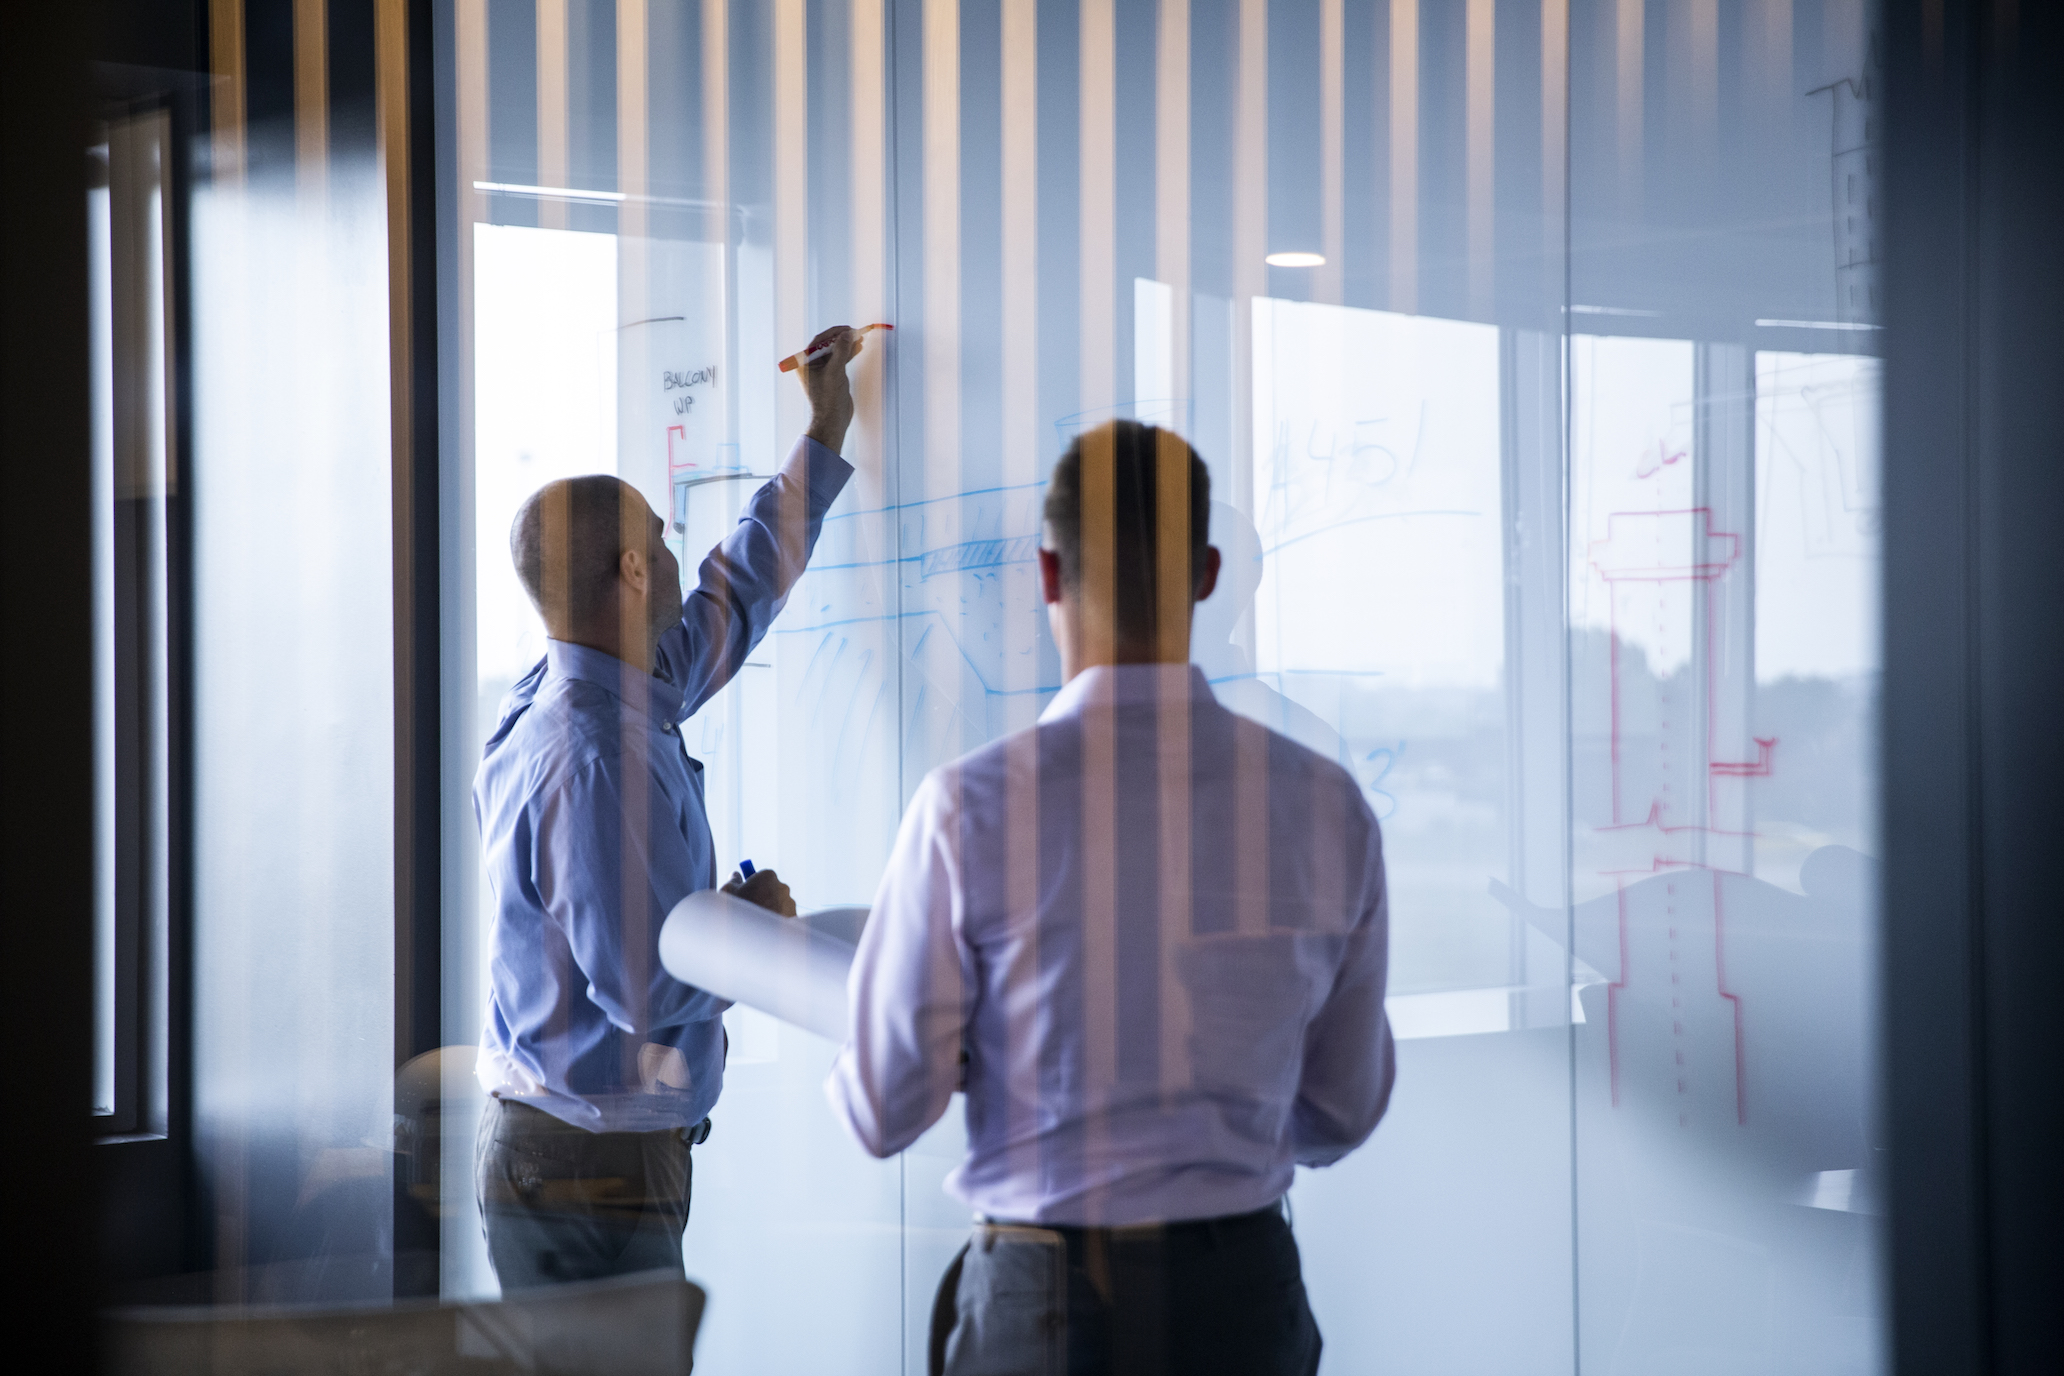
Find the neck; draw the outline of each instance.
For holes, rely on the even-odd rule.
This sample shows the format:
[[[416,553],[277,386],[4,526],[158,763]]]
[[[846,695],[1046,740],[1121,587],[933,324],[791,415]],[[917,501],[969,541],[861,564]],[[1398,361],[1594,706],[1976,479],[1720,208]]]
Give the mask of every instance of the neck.
[[[648,638],[641,636],[624,636],[617,626],[547,629],[553,639],[593,649],[616,658],[648,674],[652,672],[654,661],[654,646]]]
[[[1079,613],[1071,614],[1055,605],[1052,618],[1056,643],[1059,650],[1064,684],[1089,668],[1105,666],[1157,664],[1187,664],[1190,659],[1190,628],[1186,620],[1178,636],[1166,637],[1158,644],[1115,637],[1106,630],[1083,626]]]

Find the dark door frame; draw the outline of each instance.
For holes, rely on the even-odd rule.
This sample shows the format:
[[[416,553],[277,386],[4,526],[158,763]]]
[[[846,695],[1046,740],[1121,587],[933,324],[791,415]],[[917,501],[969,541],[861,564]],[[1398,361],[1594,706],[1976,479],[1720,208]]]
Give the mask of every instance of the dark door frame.
[[[1882,1011],[1891,1157],[1890,1311],[1897,1370],[1917,1376],[2052,1371],[2064,1339],[2064,1073],[2064,1020],[2054,988],[2064,949],[2051,873],[2064,825],[2064,728],[2057,711],[2064,670],[2064,399],[2064,161],[2057,144],[2064,127],[2064,9],[2054,5],[1893,0],[1886,7],[1888,105],[1886,151],[1885,687],[1882,732],[1885,873]]]

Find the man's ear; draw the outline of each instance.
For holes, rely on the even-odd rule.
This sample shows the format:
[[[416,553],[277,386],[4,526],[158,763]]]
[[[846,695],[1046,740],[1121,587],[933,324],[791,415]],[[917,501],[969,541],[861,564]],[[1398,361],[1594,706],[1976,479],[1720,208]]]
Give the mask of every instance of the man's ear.
[[[1058,552],[1042,547],[1036,551],[1039,568],[1043,602],[1048,605],[1059,603],[1062,599],[1062,575]]]
[[[640,595],[650,591],[650,568],[643,550],[633,548],[624,550],[619,559],[619,577]]]
[[[1220,551],[1214,546],[1206,545],[1201,571],[1193,600],[1200,602],[1208,598],[1215,589],[1222,563]]]

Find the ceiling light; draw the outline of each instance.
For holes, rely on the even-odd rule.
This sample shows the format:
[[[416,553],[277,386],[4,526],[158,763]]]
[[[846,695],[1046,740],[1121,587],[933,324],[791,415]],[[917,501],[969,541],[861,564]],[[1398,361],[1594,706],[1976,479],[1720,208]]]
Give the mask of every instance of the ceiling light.
[[[1264,260],[1269,266],[1299,268],[1323,266],[1326,260],[1323,255],[1311,252],[1292,251],[1267,254]]]
[[[1850,330],[1873,331],[1882,330],[1884,326],[1871,323],[1760,318],[1754,321],[1756,326],[1766,328],[1796,328],[1826,330]]]

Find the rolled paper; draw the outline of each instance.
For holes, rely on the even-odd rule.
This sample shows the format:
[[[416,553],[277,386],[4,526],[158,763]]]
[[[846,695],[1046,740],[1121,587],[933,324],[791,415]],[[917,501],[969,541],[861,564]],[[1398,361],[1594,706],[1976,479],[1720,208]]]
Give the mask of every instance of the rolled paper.
[[[844,1041],[848,1030],[847,978],[857,947],[832,931],[859,930],[846,908],[789,920],[718,889],[690,894],[673,908],[662,927],[658,946],[661,963],[678,980],[835,1041]],[[823,929],[812,920],[821,917],[828,921]]]
[[[818,910],[800,915],[801,919],[815,930],[836,938],[850,946],[856,947],[870,910],[867,906],[841,906]]]

